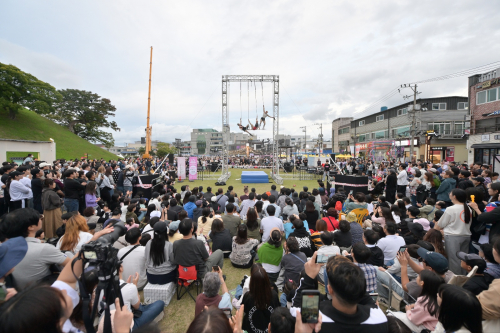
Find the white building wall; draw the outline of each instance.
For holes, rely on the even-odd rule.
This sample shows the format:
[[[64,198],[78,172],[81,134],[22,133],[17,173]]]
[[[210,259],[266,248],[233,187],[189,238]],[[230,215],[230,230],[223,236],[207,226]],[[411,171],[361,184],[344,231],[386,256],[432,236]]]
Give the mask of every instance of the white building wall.
[[[0,139],[0,161],[7,161],[7,152],[39,152],[39,160],[51,162],[56,160],[56,143],[51,141],[45,142],[35,141],[13,140],[8,140]]]

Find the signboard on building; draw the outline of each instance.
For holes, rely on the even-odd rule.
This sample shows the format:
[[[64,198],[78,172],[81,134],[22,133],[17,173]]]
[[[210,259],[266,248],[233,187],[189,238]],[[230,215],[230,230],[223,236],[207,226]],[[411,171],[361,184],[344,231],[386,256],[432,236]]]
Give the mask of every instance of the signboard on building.
[[[490,135],[488,134],[485,134],[481,135],[481,140],[482,142],[489,141],[490,141]]]

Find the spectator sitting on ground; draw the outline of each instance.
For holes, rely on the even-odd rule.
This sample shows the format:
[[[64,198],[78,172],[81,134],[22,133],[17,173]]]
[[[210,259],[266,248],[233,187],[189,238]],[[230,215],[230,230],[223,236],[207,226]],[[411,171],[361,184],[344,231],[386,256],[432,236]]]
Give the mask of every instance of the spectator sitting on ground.
[[[297,240],[294,236],[290,236],[284,244],[285,254],[282,259],[281,266],[284,270],[284,277],[285,281],[292,281],[298,284],[299,280],[300,273],[303,269],[304,265],[307,260],[306,255],[300,251],[299,244]]]
[[[224,227],[224,224],[221,219],[214,219],[212,224],[210,233],[209,234],[209,238],[212,239],[212,251],[215,251],[219,249],[224,252],[224,258],[228,258],[232,248],[232,239],[229,230]]]
[[[196,266],[199,279],[203,278],[207,271],[211,271],[212,267],[217,265],[221,268],[223,267],[224,257],[221,250],[213,251],[213,253],[209,256],[204,244],[200,241],[193,237],[194,225],[193,221],[188,218],[184,218],[179,225],[179,231],[184,237],[173,244],[174,263],[186,267]]]
[[[482,292],[482,291],[487,290],[489,286],[494,279],[483,272],[486,270],[487,265],[485,260],[478,255],[473,253],[469,254],[462,252],[458,252],[457,256],[461,261],[461,266],[465,271],[467,275],[468,275],[476,265],[478,268],[476,272],[462,287],[472,292],[476,296]]]
[[[219,268],[218,271],[214,271],[212,267],[212,271],[206,274],[203,280],[203,292],[197,296],[196,300],[195,311],[195,316],[197,316],[203,311],[205,306],[207,307],[216,306],[221,309],[225,309],[227,308],[232,309],[231,301],[231,297],[223,277],[222,269]],[[219,295],[219,290],[222,289],[223,295]]]
[[[321,234],[326,231],[328,231],[326,222],[323,220],[317,220],[316,223],[316,232],[312,233],[310,237],[311,241],[316,249],[317,250],[319,250],[323,245],[321,238]],[[286,226],[285,228],[285,233],[286,231]]]
[[[333,233],[334,237],[334,242],[335,242],[337,246],[347,248],[351,246],[352,244],[352,236],[350,232],[350,223],[344,220],[339,221],[339,230]]]
[[[326,223],[328,231],[334,231],[338,229],[339,227],[338,214],[337,210],[333,207],[329,207],[327,211],[327,216],[326,216],[322,218]]]
[[[267,212],[269,216],[262,219],[261,223],[262,241],[263,243],[267,241],[269,239],[271,230],[275,228],[277,228],[282,234],[284,231],[284,229],[282,220],[274,216],[276,211],[274,206],[270,204],[267,208]]]
[[[299,245],[300,251],[304,253],[307,257],[311,257],[314,251],[312,242],[311,242],[309,233],[307,231],[304,226],[304,224],[299,218],[295,218],[292,223],[294,231],[291,233],[289,237],[295,237]]]
[[[372,254],[368,259],[367,264],[380,267],[384,265],[384,254],[382,250],[376,245],[379,239],[379,234],[372,230],[368,229],[363,232],[363,241],[365,245],[369,248]]]
[[[139,245],[142,238],[141,231],[137,228],[131,228],[125,235],[125,240],[130,245],[119,250],[117,256],[120,261],[122,261],[123,271],[123,276],[127,277],[130,276],[134,276],[138,271],[139,275],[139,279],[137,285],[138,290],[142,290],[147,283],[146,266],[147,263],[145,259],[145,247]]]
[[[246,224],[239,224],[237,235],[232,238],[232,251],[229,257],[233,266],[237,268],[250,268],[253,264],[253,259],[256,253],[254,249],[259,243],[259,241],[252,238],[248,238],[248,228]]]
[[[272,228],[267,242],[262,243],[258,248],[258,258],[257,262],[262,264],[263,267],[266,271],[270,278],[274,283],[278,278],[281,267],[281,262],[283,255],[283,251],[281,235],[282,235],[281,231],[277,228]]]
[[[226,205],[226,214],[222,216],[222,220],[224,224],[224,226],[229,232],[231,236],[232,237],[236,236],[238,227],[242,222],[240,218],[236,213],[236,206],[234,203],[228,202]]]
[[[325,231],[320,236],[323,246],[317,250],[317,255],[330,257],[342,254],[341,253],[340,248],[336,245],[334,245],[334,233],[332,232]],[[318,275],[318,278],[324,285],[326,280],[324,275],[325,269],[325,265],[322,265]]]

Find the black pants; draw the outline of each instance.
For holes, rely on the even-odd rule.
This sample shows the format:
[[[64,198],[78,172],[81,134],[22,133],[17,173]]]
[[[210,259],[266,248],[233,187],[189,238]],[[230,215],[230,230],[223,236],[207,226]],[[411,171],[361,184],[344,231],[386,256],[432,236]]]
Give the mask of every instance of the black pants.
[[[100,189],[100,195],[102,199],[105,202],[109,205],[111,202],[111,197],[110,193],[111,189],[106,187],[102,187],[104,188]]]
[[[402,193],[404,198],[405,195],[406,197],[406,189],[407,185],[398,185],[397,187],[397,191],[398,193]]]
[[[21,209],[23,204],[23,201],[25,200],[19,200],[17,201],[10,201],[10,212],[11,212],[17,209]]]

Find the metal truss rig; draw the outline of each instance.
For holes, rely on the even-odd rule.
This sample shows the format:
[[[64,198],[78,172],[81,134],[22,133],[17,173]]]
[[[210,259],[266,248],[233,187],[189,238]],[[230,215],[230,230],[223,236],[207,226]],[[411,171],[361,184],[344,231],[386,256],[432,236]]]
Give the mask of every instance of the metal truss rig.
[[[279,133],[279,75],[222,75],[222,125],[223,137],[222,160],[222,174],[218,181],[221,182],[226,182],[229,178],[231,174],[228,167],[228,163],[229,157],[228,150],[230,135],[229,113],[227,93],[228,93],[228,83],[233,82],[273,82],[273,118],[274,116],[273,125],[272,164],[271,177],[278,184],[283,184],[283,179],[279,174],[279,151],[277,138]]]

